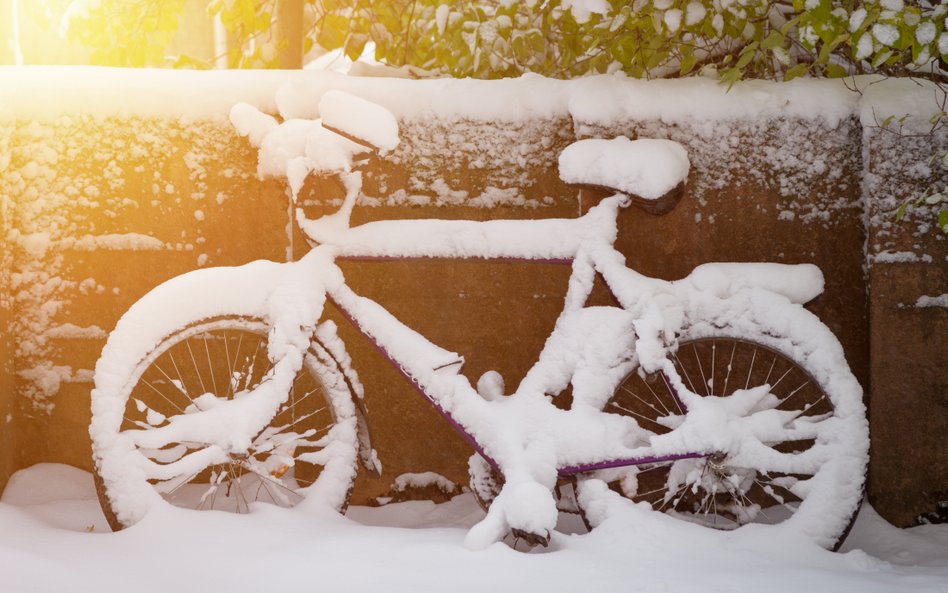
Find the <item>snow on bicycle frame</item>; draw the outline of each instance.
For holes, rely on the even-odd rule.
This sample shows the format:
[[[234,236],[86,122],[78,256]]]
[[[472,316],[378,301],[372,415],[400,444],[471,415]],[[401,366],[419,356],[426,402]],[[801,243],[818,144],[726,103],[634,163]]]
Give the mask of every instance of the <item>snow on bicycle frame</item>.
[[[568,183],[618,191],[577,219],[469,221],[421,220],[377,221],[350,228],[349,218],[361,188],[361,176],[348,170],[332,171],[342,177],[347,193],[340,211],[312,221],[297,212],[298,223],[311,240],[339,257],[401,258],[411,257],[498,258],[572,261],[574,269],[564,311],[542,354],[500,414],[482,399],[461,397],[474,392],[465,378],[457,375],[464,360],[455,353],[444,351],[408,328],[375,303],[351,292],[344,284],[327,285],[328,295],[492,465],[502,468],[505,478],[551,486],[555,477],[599,469],[714,455],[719,451],[687,445],[688,437],[663,447],[660,439],[645,446],[635,427],[616,425],[612,416],[601,414],[586,418],[562,413],[547,404],[544,395],[560,393],[571,381],[575,408],[601,409],[624,376],[638,365],[650,372],[662,371],[689,406],[708,407],[706,402],[695,401],[666,356],[679,321],[662,308],[674,310],[684,291],[728,291],[741,286],[757,286],[780,293],[796,302],[806,302],[822,291],[822,276],[816,266],[787,266],[775,264],[705,264],[679,286],[647,278],[627,268],[623,257],[615,250],[617,209],[632,202],[659,214],[668,211],[677,200],[672,197],[684,182],[690,165],[683,147],[665,140],[629,140],[623,137],[611,140],[592,139],[575,142],[560,155],[560,176]],[[359,98],[348,97],[358,108],[350,112],[340,108],[344,94],[331,90],[320,105],[323,124],[369,146],[380,142],[360,138],[356,128],[367,111]],[[544,439],[524,430],[528,420],[545,427],[546,435],[584,435],[579,438],[556,437],[551,443],[546,475],[538,475],[535,467],[515,467],[527,442]],[[583,309],[596,272],[600,273],[623,307]],[[576,347],[596,350],[563,367],[562,359]],[[390,149],[397,144],[393,137],[376,134]],[[261,167],[268,161],[266,145],[261,146]],[[511,411],[519,403],[525,407],[521,414]],[[498,429],[512,418],[515,425]],[[369,118],[385,120],[385,113]]]
[[[848,370],[837,341],[816,318],[791,302],[805,302],[820,292],[823,278],[816,267],[767,264],[705,264],[679,282],[650,279],[626,267],[624,258],[614,247],[618,209],[633,202],[660,213],[669,206],[661,197],[681,185],[688,171],[687,157],[679,145],[661,140],[584,140],[569,146],[560,160],[561,177],[574,184],[612,187],[617,192],[578,218],[519,221],[380,221],[349,228],[350,215],[361,190],[361,174],[351,169],[369,145],[387,151],[398,145],[397,121],[383,108],[339,91],[329,91],[320,102],[321,121],[275,119],[243,104],[231,111],[235,127],[260,149],[258,174],[287,178],[294,198],[309,173],[339,175],[347,190],[340,211],[309,221],[297,210],[297,221],[316,246],[297,263],[255,262],[242,267],[202,270],[173,279],[145,296],[119,322],[97,365],[92,433],[97,471],[119,516],[115,525],[136,522],[159,497],[146,481],[234,459],[246,464],[248,442],[259,437],[285,402],[294,376],[313,356],[330,363],[328,385],[338,424],[320,440],[326,448],[307,455],[335,472],[311,486],[302,504],[318,499],[339,508],[345,503],[358,447],[354,427],[362,419],[343,393],[347,385],[360,398],[362,392],[330,321],[319,324],[327,296],[356,324],[506,479],[484,519],[468,533],[469,547],[487,546],[511,530],[545,541],[557,519],[552,490],[560,476],[622,466],[671,462],[665,504],[683,498],[674,490],[679,484],[736,489],[762,466],[787,475],[775,486],[803,500],[787,522],[828,546],[838,539],[859,500],[866,441],[861,392]],[[463,357],[439,347],[397,320],[380,305],[351,291],[334,260],[346,257],[509,258],[573,262],[564,309],[537,362],[508,398],[496,373],[483,375],[476,388],[460,373]],[[153,350],[173,328],[185,328],[221,314],[259,319],[269,328],[265,346],[273,369],[257,387],[223,398],[204,393],[188,412],[156,428],[149,418],[135,430],[120,430],[123,407]],[[765,348],[795,359],[806,381],[823,387],[803,409],[782,410],[767,379],[759,381],[724,397],[701,397],[698,386],[676,366],[676,340],[687,338],[693,343],[721,334],[752,336]],[[627,379],[660,375],[673,397],[662,418],[645,418],[662,429],[642,425],[633,413],[606,413],[602,410]],[[137,446],[167,455],[166,444],[195,441],[209,446],[164,464],[131,455]],[[598,271],[622,307],[584,307]],[[813,440],[814,445],[793,456],[767,448],[770,442]],[[573,401],[569,411],[554,408],[549,398],[572,385]],[[208,286],[228,287],[216,301],[203,298]],[[620,478],[635,485],[637,472],[633,466]],[[687,465],[694,458],[710,459],[705,466]],[[171,319],[159,319],[154,312],[166,310]],[[749,503],[737,513],[757,513]],[[713,373],[704,390],[716,389]]]

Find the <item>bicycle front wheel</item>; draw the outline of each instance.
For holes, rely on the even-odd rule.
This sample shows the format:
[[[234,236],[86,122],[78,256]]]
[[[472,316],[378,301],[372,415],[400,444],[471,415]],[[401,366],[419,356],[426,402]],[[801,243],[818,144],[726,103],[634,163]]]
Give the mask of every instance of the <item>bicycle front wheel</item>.
[[[705,457],[648,464],[625,469],[611,485],[633,501],[649,503],[654,509],[715,529],[733,529],[748,523],[787,524],[800,530],[828,548],[836,548],[846,534],[860,503],[868,454],[868,435],[861,389],[845,363],[840,345],[830,331],[811,313],[774,295],[753,293],[718,303],[719,310],[704,308],[682,332],[672,362],[686,389],[704,398],[743,399],[746,409],[741,413],[756,425],[728,451],[705,451]],[[667,434],[687,420],[688,410],[662,372],[647,376],[634,372],[623,380],[604,410],[630,417],[654,437]],[[770,422],[766,430],[758,429],[765,416]]]
[[[256,501],[292,507],[313,491],[321,490],[321,497],[338,510],[344,509],[356,471],[357,427],[352,393],[336,361],[318,340],[312,343],[285,399],[268,423],[255,434],[246,449],[222,451],[212,432],[202,439],[164,439],[147,447],[138,445],[147,432],[168,432],[178,420],[192,414],[203,413],[243,397],[254,397],[253,390],[270,377],[274,364],[269,360],[267,348],[268,325],[263,320],[236,316],[226,316],[194,323],[169,334],[139,361],[119,392],[99,394],[94,406],[93,426],[96,426],[95,410],[123,408],[122,422],[117,431],[97,430],[93,432],[96,483],[101,505],[113,531],[133,524],[159,498],[178,507],[247,513]]]

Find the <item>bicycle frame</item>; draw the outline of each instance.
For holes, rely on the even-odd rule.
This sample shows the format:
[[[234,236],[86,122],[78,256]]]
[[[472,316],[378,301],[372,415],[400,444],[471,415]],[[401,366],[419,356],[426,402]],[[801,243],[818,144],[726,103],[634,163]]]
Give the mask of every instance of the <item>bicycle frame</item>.
[[[613,246],[617,233],[616,220],[619,209],[629,204],[627,198],[619,194],[604,200],[585,215],[574,219],[467,221],[418,220],[398,221],[395,233],[390,221],[373,222],[350,228],[348,221],[359,183],[350,177],[346,182],[347,196],[339,212],[311,221],[296,213],[301,227],[318,245],[314,250],[325,252],[334,269],[326,276],[343,279],[342,271],[335,264],[335,259],[404,259],[426,257],[472,259],[519,260],[571,264],[572,268],[565,304],[556,326],[583,307],[591,291],[595,274],[599,272],[621,305],[633,318],[643,308],[656,306],[656,295],[673,296],[673,284],[643,276],[626,267],[624,257]],[[498,447],[497,435],[476,431],[471,426],[481,416],[491,416],[490,405],[459,372],[464,358],[443,349],[401,323],[376,302],[356,294],[342,280],[327,286],[327,296],[348,319],[472,447],[496,469],[503,470],[490,452]],[[646,445],[634,448],[597,450],[578,462],[556,469],[559,478],[589,471],[710,456],[713,452],[685,451],[657,456]],[[545,394],[542,383],[534,377],[543,375],[544,360],[541,355],[509,400],[534,399]],[[558,240],[552,249],[538,250],[521,238],[557,236]],[[552,433],[565,412],[547,402]],[[592,434],[605,417],[620,418],[602,411],[581,433]],[[511,240],[509,224],[517,224],[516,240]],[[458,418],[458,407],[467,409],[466,417]],[[419,364],[417,353],[423,352],[424,364]],[[459,405],[454,399],[468,400]],[[482,409],[472,414],[469,408]],[[563,449],[575,446],[564,443]]]
[[[813,265],[719,263],[698,265],[686,278],[670,282],[638,275],[615,248],[618,209],[638,201],[621,193],[605,199],[578,218],[481,222],[426,220],[378,221],[350,228],[350,215],[361,190],[361,174],[349,172],[351,146],[338,146],[344,171],[335,170],[347,191],[339,211],[310,221],[297,211],[297,223],[315,245],[299,262],[253,262],[235,268],[208,268],[173,278],[140,298],[116,325],[96,366],[91,432],[101,502],[116,530],[136,522],[167,494],[195,480],[198,508],[226,482],[228,490],[249,472],[252,481],[273,483],[313,503],[344,509],[360,455],[366,468],[379,468],[359,402],[364,393],[332,321],[321,322],[328,298],[482,456],[470,459],[471,487],[488,514],[469,531],[464,545],[481,549],[511,534],[536,544],[547,544],[557,519],[556,481],[571,477],[577,487],[576,509],[590,508],[606,485],[618,481],[625,496],[686,513],[712,528],[719,517],[734,525],[755,521],[764,508],[777,507],[792,514],[785,522],[830,548],[838,540],[858,503],[868,442],[861,392],[831,331],[799,306],[822,292],[822,273]],[[487,374],[474,386],[460,372],[464,359],[412,330],[374,301],[351,291],[337,262],[349,258],[395,259],[412,258],[501,259],[570,263],[571,271],[563,309],[539,356],[512,394],[503,398],[502,380]],[[319,390],[330,423],[299,424],[318,411],[294,417],[294,406]],[[586,306],[598,273],[620,306]],[[628,139],[567,148],[573,156],[593,150],[625,151]],[[207,389],[191,349],[191,340],[203,342],[212,389]],[[314,480],[308,486],[280,481],[299,461]],[[174,348],[186,347],[195,373],[180,373],[174,360]],[[557,409],[550,397],[572,387],[569,410]],[[658,153],[681,165],[682,147],[667,146]],[[255,344],[253,357],[239,357],[245,335]],[[229,380],[215,382],[211,350],[218,367],[227,369]],[[612,183],[612,175],[573,178],[581,182]],[[715,357],[717,342],[728,344],[729,358]],[[755,372],[758,353],[767,357],[770,365]],[[166,397],[146,376],[172,389]],[[616,185],[637,194],[637,186],[619,180]],[[210,482],[196,479],[204,470],[213,467]],[[679,190],[688,168],[676,167]],[[177,378],[161,369],[168,361]],[[681,356],[679,341],[694,361]],[[228,348],[237,335],[233,358]],[[295,392],[298,378],[307,385]]]

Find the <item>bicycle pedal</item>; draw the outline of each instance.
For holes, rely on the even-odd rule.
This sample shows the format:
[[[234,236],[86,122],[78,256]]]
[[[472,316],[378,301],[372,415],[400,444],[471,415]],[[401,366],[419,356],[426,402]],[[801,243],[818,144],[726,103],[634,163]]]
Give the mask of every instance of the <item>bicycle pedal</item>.
[[[522,540],[531,546],[537,546],[548,547],[551,536],[549,530],[545,531],[545,535],[538,534],[519,529],[511,529],[511,534],[518,540]]]

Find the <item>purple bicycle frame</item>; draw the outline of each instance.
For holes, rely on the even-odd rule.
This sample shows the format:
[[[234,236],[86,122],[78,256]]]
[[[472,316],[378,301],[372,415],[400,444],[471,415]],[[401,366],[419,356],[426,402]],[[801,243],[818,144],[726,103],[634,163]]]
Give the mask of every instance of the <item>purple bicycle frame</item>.
[[[381,354],[450,425],[457,432],[496,470],[502,473],[499,464],[485,452],[476,438],[433,398],[423,388],[414,377],[410,375],[376,339],[365,331],[346,309],[334,301],[331,296],[327,295],[328,299],[355,328],[372,343]],[[587,472],[606,469],[705,457],[710,457],[712,453],[689,452],[676,454],[630,458],[620,458],[557,468],[558,477],[563,478]],[[571,264],[573,259],[530,259],[508,258],[485,258],[494,261],[550,263],[557,264]],[[437,259],[435,258],[403,257],[344,257],[337,258],[344,261],[381,261],[415,259]],[[675,388],[663,375],[663,379],[682,410],[686,409]]]

